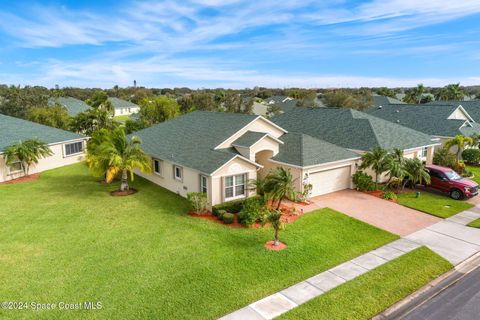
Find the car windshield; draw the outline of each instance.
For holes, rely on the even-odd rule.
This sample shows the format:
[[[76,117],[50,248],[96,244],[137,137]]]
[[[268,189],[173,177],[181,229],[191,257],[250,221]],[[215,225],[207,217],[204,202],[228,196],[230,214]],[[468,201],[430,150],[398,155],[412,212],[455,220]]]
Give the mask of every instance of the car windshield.
[[[463,178],[454,171],[448,171],[446,172],[445,173],[445,174],[449,180],[459,180]]]

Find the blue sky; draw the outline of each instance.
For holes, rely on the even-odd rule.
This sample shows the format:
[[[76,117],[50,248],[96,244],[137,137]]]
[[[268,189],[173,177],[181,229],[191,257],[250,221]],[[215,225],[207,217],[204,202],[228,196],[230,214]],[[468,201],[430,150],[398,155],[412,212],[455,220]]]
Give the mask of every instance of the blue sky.
[[[188,86],[195,88],[227,87],[238,88],[258,86],[277,87],[347,87],[370,86],[412,86],[418,83],[434,86],[460,81],[463,85],[480,84],[480,0],[447,1],[443,0],[391,0],[349,1],[335,0],[315,1],[282,0],[241,1],[233,0],[132,1],[0,1],[0,83],[54,86],[107,87],[132,85],[134,78],[139,85],[154,87]]]

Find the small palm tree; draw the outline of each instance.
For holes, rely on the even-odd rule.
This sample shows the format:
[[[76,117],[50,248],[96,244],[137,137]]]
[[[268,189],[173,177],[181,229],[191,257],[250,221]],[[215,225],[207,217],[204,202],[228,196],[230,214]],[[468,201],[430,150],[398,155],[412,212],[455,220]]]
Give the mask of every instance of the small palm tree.
[[[293,184],[296,179],[293,179],[292,175],[289,169],[287,170],[281,167],[277,167],[266,176],[264,186],[264,191],[271,197],[273,201],[278,201],[276,210],[279,210],[281,205],[282,200],[286,197],[292,199],[294,199],[296,195]]]
[[[285,228],[285,224],[282,220],[282,212],[278,210],[274,210],[269,213],[267,217],[267,221],[271,224],[274,230],[274,241],[273,246],[277,246],[280,244],[279,237],[279,231],[284,229]]]
[[[405,163],[404,165],[406,177],[408,178],[404,183],[403,188],[407,182],[411,182],[414,189],[417,184],[424,184],[422,183],[430,184],[430,174],[426,171],[425,166],[422,161],[417,158],[411,159],[405,159]]]
[[[405,161],[404,154],[403,150],[395,148],[392,152],[388,154],[386,162],[386,171],[388,172],[389,178],[388,182],[395,178],[396,178],[402,181],[405,176],[405,171],[404,167]]]
[[[362,155],[362,163],[360,167],[361,169],[365,169],[370,167],[375,173],[375,186],[378,190],[378,178],[380,175],[388,170],[389,159],[387,151],[379,147],[375,147],[371,152],[368,152]]]
[[[111,170],[122,173],[121,180],[120,191],[125,191],[129,190],[128,179],[128,173],[130,173],[130,179],[133,180],[134,176],[134,170],[137,169],[143,172],[150,173],[152,169],[151,166],[151,158],[141,149],[141,141],[137,136],[127,139],[124,129],[119,127],[114,129],[111,134],[106,136],[104,141],[97,147],[97,162],[103,166],[106,162]]]
[[[11,165],[19,160],[23,173],[28,176],[30,166],[33,164],[38,164],[40,158],[49,156],[53,154],[51,150],[47,144],[37,139],[29,139],[10,146],[5,149],[4,154],[5,159],[7,165]]]
[[[456,146],[457,150],[456,155],[457,161],[460,160],[460,156],[463,150],[466,146],[473,145],[474,142],[472,138],[461,135],[458,135],[453,138],[449,139],[445,144],[446,149],[451,149],[451,148]]]

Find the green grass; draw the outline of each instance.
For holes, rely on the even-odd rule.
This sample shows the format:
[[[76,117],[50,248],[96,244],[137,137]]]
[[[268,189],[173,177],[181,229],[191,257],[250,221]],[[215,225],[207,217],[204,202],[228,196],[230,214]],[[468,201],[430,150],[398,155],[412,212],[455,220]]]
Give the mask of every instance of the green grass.
[[[121,122],[125,122],[130,119],[130,115],[122,115],[118,116],[115,116],[113,119],[116,121]]]
[[[455,200],[450,198],[446,195],[441,195],[432,193],[425,191],[421,191],[420,197],[416,198],[415,192],[405,193],[398,195],[398,203],[407,207],[433,215],[442,218],[447,218],[475,206],[467,202],[460,200]]]
[[[466,170],[467,170],[473,173],[475,177],[470,180],[472,180],[479,184],[480,184],[480,167],[478,166],[466,166]]]
[[[273,237],[271,228],[257,229],[231,228],[187,215],[188,204],[186,200],[141,178],[136,178],[133,185],[139,192],[129,197],[111,197],[108,192],[119,186],[100,184],[90,177],[84,165],[79,164],[42,173],[40,180],[22,184],[0,185],[1,210],[0,215],[0,296],[3,301],[67,302],[102,301],[103,309],[95,311],[51,311],[35,312],[31,310],[16,311],[0,310],[0,318],[19,319],[108,319],[214,319],[391,241],[398,237],[389,233],[329,209],[324,209],[307,215],[287,226],[280,238],[289,245],[286,250],[279,252],[267,251],[262,245]]]
[[[480,228],[480,218],[478,219],[477,219],[469,223],[468,226],[476,228]]]
[[[425,247],[421,247],[371,271],[324,294],[285,314],[277,319],[351,319],[369,319],[418,289],[445,272],[452,268],[451,264]]]

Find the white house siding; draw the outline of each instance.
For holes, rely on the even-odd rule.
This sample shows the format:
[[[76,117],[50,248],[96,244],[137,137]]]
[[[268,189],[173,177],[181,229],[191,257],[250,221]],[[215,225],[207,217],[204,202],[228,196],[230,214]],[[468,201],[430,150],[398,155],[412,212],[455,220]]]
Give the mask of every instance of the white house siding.
[[[37,173],[71,164],[77,163],[84,160],[85,153],[83,152],[79,154],[68,156],[64,156],[64,145],[70,143],[74,142],[83,141],[85,147],[85,140],[76,140],[57,144],[48,145],[53,153],[53,155],[45,158],[41,158],[38,164],[30,166],[29,170],[29,174]],[[21,172],[13,174],[9,174],[8,166],[6,166],[4,157],[0,154],[0,182],[8,181],[14,179],[22,177],[23,173]]]
[[[139,107],[125,107],[123,108],[115,108],[114,111],[114,116],[129,115],[136,113],[138,113],[140,109]]]

